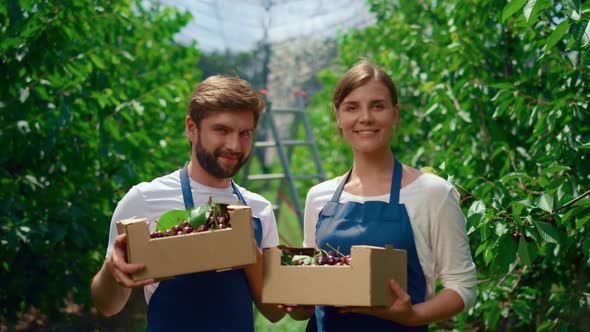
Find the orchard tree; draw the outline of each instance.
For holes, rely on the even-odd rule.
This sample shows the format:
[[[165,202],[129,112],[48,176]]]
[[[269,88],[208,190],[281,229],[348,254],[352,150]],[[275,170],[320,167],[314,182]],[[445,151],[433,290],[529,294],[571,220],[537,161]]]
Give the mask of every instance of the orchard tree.
[[[187,143],[183,133],[187,99],[200,78],[198,69],[199,53],[195,45],[179,46],[172,37],[191,19],[189,14],[141,1],[112,0],[108,1],[76,0],[53,1],[9,0],[0,4],[0,50],[0,109],[2,152],[0,156],[1,187],[0,196],[0,260],[0,322],[14,322],[19,313],[34,307],[50,317],[61,314],[65,299],[83,304],[89,302],[89,281],[103,261],[111,214],[116,202],[130,186],[183,163],[188,157]]]
[[[329,176],[344,173],[352,160],[348,147],[342,147],[335,127],[330,103],[336,82],[343,72],[362,56],[381,66],[394,78],[400,93],[401,120],[392,149],[397,157],[415,167],[430,166],[441,176],[450,180],[462,194],[461,204],[468,219],[467,230],[478,272],[479,294],[475,307],[443,326],[492,330],[520,329],[525,330],[579,330],[589,326],[590,207],[590,60],[588,56],[590,35],[590,3],[575,0],[557,1],[544,0],[480,1],[407,1],[369,0],[370,6],[377,20],[375,26],[343,35],[339,38],[341,71],[324,71],[319,75],[326,87],[314,99],[312,116],[319,147]]]
[[[263,89],[269,87],[263,86],[265,80],[262,74],[264,70],[262,69],[264,55],[263,47],[260,43],[251,50],[243,51],[232,51],[228,49],[224,51],[214,51],[201,54],[198,66],[202,73],[203,79],[213,75],[221,74],[239,77],[249,82],[255,90]]]

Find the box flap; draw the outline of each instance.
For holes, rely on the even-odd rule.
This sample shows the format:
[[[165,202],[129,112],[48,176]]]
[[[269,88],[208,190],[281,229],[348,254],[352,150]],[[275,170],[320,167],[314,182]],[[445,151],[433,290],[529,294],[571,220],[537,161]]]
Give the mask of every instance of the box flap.
[[[147,219],[145,218],[140,218],[136,216],[130,218],[117,221],[116,225],[117,227],[117,231],[119,235],[125,233],[126,231],[126,225],[133,223],[142,222],[146,223],[147,225]]]

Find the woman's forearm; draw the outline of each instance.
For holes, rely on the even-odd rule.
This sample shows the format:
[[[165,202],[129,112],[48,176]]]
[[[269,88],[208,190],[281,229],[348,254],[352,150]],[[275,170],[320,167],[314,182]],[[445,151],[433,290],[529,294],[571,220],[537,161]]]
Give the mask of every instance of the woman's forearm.
[[[453,290],[449,289],[444,289],[435,296],[435,297],[425,302],[414,305],[413,308],[415,315],[408,324],[414,326],[426,325],[430,323],[448,319],[463,311],[464,307],[463,301],[459,294]]]

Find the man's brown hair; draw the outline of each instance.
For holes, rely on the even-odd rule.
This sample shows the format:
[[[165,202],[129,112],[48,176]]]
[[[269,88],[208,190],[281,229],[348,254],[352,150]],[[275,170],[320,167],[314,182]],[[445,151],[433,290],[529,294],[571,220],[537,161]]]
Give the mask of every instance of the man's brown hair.
[[[255,124],[256,126],[259,118],[264,108],[264,102],[261,95],[253,90],[250,84],[241,78],[219,75],[209,77],[198,85],[194,91],[189,101],[187,113],[199,128],[202,120],[211,113],[219,111],[253,112]]]

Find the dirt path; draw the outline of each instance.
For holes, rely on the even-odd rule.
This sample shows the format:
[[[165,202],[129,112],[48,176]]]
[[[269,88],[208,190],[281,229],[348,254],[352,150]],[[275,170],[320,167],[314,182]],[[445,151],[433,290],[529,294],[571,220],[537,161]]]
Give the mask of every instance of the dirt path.
[[[23,332],[49,332],[57,331],[62,332],[87,331],[100,332],[104,331],[115,332],[124,332],[145,331],[145,319],[147,307],[145,301],[142,289],[134,289],[128,302],[124,309],[118,314],[112,317],[105,317],[97,312],[95,308],[86,311],[82,306],[71,303],[64,309],[69,315],[66,321],[56,322],[50,321],[41,315],[34,309],[22,315],[21,321],[15,326],[9,327],[4,324],[0,324],[0,332],[16,331]]]

